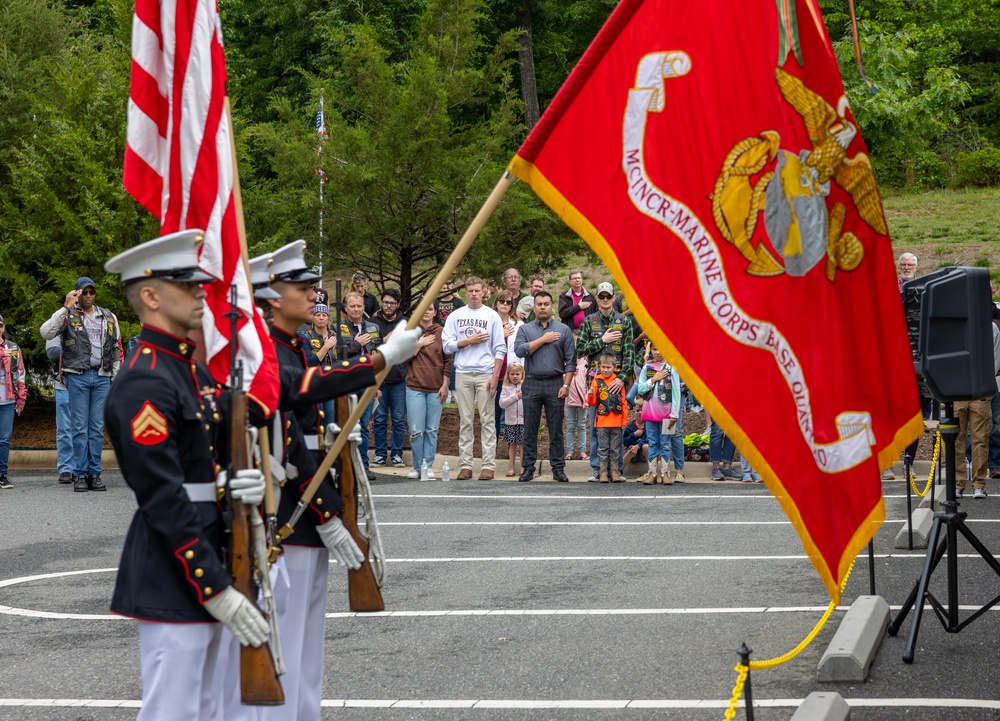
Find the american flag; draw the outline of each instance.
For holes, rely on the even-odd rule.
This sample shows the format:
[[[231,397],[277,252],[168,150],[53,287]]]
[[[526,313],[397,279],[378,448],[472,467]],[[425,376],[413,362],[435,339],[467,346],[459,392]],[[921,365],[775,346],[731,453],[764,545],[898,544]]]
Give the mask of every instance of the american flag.
[[[132,66],[123,179],[126,190],[160,220],[163,235],[191,227],[206,230],[200,254],[201,267],[220,281],[206,286],[208,294],[203,324],[207,362],[216,380],[227,381],[230,369],[229,287],[236,284],[241,317],[237,323],[238,359],[243,361],[245,390],[268,410],[274,410],[279,396],[275,353],[261,314],[254,307],[246,272],[244,244],[240,241],[233,190],[237,179],[231,141],[225,85],[227,78],[220,20],[215,0],[137,0],[133,19]]]
[[[316,132],[321,139],[325,139],[327,134],[324,117],[324,107],[322,98],[321,97],[316,119]]]
[[[321,96],[319,103],[319,107],[316,119],[316,130],[319,142],[316,151],[317,156],[323,155],[323,142],[327,139],[327,134],[324,117],[324,102]],[[316,168],[314,174],[320,176],[321,185],[325,180],[325,172],[320,168]]]

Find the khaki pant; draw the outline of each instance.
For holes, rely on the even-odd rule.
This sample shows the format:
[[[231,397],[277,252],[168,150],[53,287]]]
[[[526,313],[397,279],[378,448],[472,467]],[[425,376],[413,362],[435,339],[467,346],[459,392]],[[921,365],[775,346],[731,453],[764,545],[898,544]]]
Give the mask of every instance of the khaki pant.
[[[459,469],[473,469],[474,418],[475,406],[478,406],[481,429],[482,463],[481,470],[495,471],[497,438],[496,434],[494,401],[486,386],[492,374],[486,373],[458,372],[456,376],[456,389],[460,423],[459,448]]]
[[[966,486],[967,474],[965,460],[965,449],[967,436],[971,437],[972,469],[972,488],[985,488],[988,469],[989,440],[992,428],[991,398],[973,401],[955,401],[954,412],[959,421],[959,433],[956,443],[956,487],[962,489]]]

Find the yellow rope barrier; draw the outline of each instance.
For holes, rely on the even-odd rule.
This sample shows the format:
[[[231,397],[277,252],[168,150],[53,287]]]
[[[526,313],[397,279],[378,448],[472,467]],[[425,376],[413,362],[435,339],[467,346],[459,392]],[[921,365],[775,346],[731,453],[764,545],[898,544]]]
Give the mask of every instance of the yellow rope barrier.
[[[934,450],[928,480],[922,492],[916,488],[916,484],[915,477],[912,470],[912,464],[909,475],[909,482],[914,493],[919,497],[924,497],[932,486],[935,473],[938,464],[938,460],[941,447],[941,437],[939,431],[936,435]]]
[[[758,670],[772,668],[791,660],[804,650],[815,638],[822,629],[837,606],[836,602],[831,601],[822,617],[806,637],[792,650],[776,658],[758,661],[751,661],[749,666],[739,663],[734,668],[737,674],[737,678],[730,701],[729,706],[724,715],[724,721],[732,721],[735,717],[737,706],[750,670]],[[854,566],[853,561],[841,585],[841,592],[845,588]]]
[[[734,686],[729,706],[724,715],[724,721],[732,721],[735,717],[737,706],[742,694],[744,685],[749,671],[748,667],[740,663],[734,669],[737,673],[737,680]]]

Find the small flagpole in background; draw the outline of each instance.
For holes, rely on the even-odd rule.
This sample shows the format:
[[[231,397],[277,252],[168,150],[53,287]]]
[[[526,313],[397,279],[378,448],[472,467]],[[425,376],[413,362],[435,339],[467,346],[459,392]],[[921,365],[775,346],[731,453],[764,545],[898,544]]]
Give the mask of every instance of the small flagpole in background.
[[[323,283],[323,229],[324,211],[323,207],[324,199],[323,193],[325,180],[325,174],[322,167],[318,167],[314,173],[319,176],[319,246],[318,250],[319,256],[319,276],[320,274],[319,286],[322,287]],[[323,154],[323,142],[326,138],[326,133],[324,113],[324,100],[322,94],[319,101],[319,108],[316,120],[316,129],[318,137],[318,144],[316,154],[320,159]]]

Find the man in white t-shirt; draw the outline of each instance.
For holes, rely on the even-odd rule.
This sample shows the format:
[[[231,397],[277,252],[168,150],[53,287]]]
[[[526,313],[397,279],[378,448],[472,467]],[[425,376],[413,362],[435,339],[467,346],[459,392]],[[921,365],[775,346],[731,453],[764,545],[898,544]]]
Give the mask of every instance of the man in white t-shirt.
[[[495,472],[496,434],[493,397],[498,388],[500,371],[506,352],[506,343],[499,315],[492,309],[483,305],[485,286],[481,279],[473,276],[465,280],[467,305],[452,312],[447,318],[442,336],[444,353],[453,354],[460,423],[459,447],[460,467],[457,480],[468,480],[472,478],[473,454],[473,414],[478,404],[481,429],[482,460],[479,480],[492,480]]]

